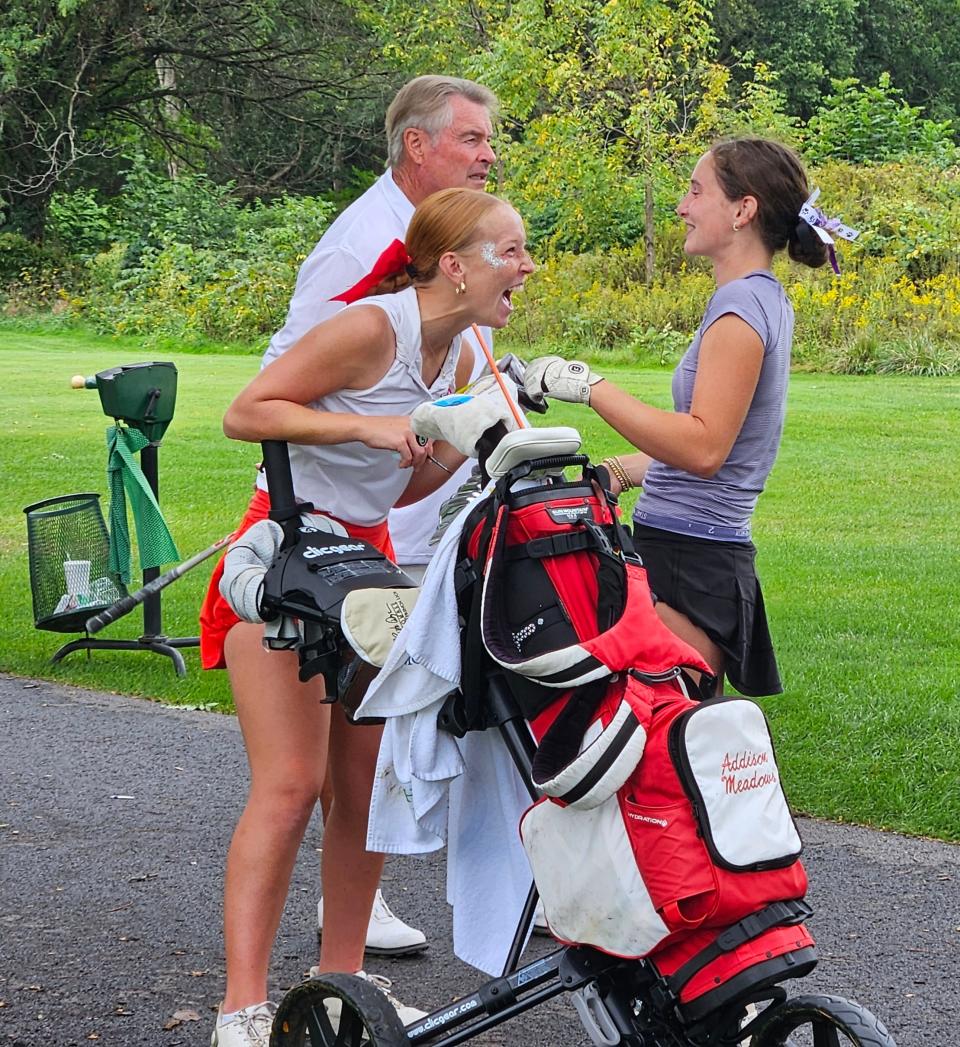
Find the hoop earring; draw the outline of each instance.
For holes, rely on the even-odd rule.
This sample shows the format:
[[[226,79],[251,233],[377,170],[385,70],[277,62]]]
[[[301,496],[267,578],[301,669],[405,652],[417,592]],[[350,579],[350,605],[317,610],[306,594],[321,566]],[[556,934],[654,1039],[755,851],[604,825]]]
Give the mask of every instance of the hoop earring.
[[[455,287],[455,294],[460,295],[465,294],[467,289],[466,287],[465,280],[461,279],[460,283]]]
[[[732,228],[734,232],[738,232],[740,230],[740,226],[738,222],[734,222]]]

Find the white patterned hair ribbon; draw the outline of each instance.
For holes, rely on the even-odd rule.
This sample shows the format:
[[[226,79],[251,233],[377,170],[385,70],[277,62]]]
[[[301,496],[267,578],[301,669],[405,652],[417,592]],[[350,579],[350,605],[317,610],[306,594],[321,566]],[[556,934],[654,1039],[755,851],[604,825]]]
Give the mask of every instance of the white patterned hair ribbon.
[[[834,236],[838,236],[849,241],[855,240],[859,235],[859,231],[855,230],[844,224],[838,219],[827,217],[822,210],[814,206],[821,193],[817,187],[801,207],[799,214],[799,218],[808,224],[827,247],[831,265],[835,273],[839,275],[840,271],[836,258],[834,246]]]

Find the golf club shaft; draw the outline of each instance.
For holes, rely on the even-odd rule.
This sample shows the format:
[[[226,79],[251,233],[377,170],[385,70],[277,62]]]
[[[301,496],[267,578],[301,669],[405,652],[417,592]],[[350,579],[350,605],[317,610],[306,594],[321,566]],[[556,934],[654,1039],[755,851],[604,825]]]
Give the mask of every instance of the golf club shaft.
[[[86,631],[92,634],[97,632],[107,625],[119,619],[141,604],[152,595],[169,585],[185,573],[212,556],[227,544],[231,538],[232,534],[220,539],[204,550],[198,553],[162,574],[139,589],[121,598],[105,609],[87,620],[85,624]]]
[[[482,351],[502,394],[505,399],[514,418],[519,428],[527,428],[529,424],[519,409],[508,391],[492,354],[478,326],[474,323],[470,327]]]

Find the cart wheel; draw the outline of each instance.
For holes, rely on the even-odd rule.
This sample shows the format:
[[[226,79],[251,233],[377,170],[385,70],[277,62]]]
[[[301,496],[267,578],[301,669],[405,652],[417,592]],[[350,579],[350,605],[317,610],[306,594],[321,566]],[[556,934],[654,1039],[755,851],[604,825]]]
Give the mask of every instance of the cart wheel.
[[[278,1006],[270,1038],[270,1047],[410,1047],[400,1018],[384,994],[374,985],[353,975],[333,973],[300,984],[287,993]]]
[[[843,998],[825,995],[803,995],[788,999],[782,1004],[774,1004],[760,1016],[759,1023],[750,1040],[751,1047],[896,1047],[895,1041],[881,1021],[861,1005]]]

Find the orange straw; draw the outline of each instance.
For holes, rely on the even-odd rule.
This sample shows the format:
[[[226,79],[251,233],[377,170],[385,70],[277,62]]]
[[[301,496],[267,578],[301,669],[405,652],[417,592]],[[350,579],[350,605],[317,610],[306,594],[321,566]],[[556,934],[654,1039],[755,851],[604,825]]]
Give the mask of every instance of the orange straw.
[[[517,423],[519,428],[524,428],[528,426],[526,419],[520,411],[505,384],[502,376],[477,324],[472,324],[471,328],[474,335],[483,352],[491,371],[495,378],[503,395],[506,400]]]

